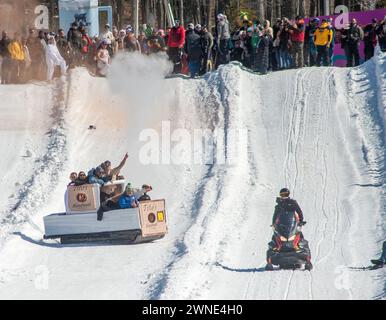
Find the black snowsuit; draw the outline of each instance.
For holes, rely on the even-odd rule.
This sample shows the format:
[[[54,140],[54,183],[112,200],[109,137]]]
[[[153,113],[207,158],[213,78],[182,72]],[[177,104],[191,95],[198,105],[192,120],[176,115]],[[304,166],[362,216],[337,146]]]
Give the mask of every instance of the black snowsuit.
[[[386,52],[386,22],[382,22],[381,24],[376,27],[376,33],[378,37],[378,41],[380,46],[380,48],[382,52]]]
[[[348,49],[347,66],[349,67],[358,66],[360,62],[359,47],[359,43],[361,39],[363,31],[362,30],[359,26],[355,25],[350,25],[350,27],[348,31],[348,43],[347,41]]]
[[[267,35],[264,35],[260,37],[260,41],[258,45],[257,52],[257,62],[256,60],[257,67],[257,71],[263,74],[266,74],[269,67],[269,50],[270,44],[272,40],[271,36]]]
[[[212,35],[208,32],[202,32],[201,35],[202,53],[200,73],[202,75],[209,71],[208,68],[208,61],[210,61],[212,57],[211,58],[212,49],[214,44],[214,40]]]
[[[365,49],[364,47],[365,61],[366,61],[370,59],[374,56],[374,48],[376,44],[376,27],[371,24],[368,24],[364,29],[365,36],[364,37],[364,41]]]
[[[11,41],[8,37],[6,38],[2,38],[0,41],[0,56],[3,58],[1,68],[1,84],[7,84],[11,83],[11,59],[10,54],[8,49],[8,45],[9,45]]]
[[[275,225],[280,213],[285,212],[295,212],[297,213],[299,217],[299,221],[302,222],[303,220],[303,213],[301,209],[296,200],[292,199],[288,197],[289,198],[277,198],[276,200],[277,204],[275,207],[275,209],[272,221],[272,225]]]

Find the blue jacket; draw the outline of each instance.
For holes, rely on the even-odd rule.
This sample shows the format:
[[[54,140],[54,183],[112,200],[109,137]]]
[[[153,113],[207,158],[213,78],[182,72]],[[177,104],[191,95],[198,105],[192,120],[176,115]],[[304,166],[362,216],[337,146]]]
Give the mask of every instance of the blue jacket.
[[[135,196],[133,195],[129,196],[124,194],[119,198],[119,205],[121,209],[132,208],[132,204],[133,202],[137,203],[137,200]]]
[[[96,177],[95,173],[95,169],[91,169],[88,173],[88,183],[91,184],[100,184],[98,185],[102,186],[106,183],[108,179],[104,178],[100,178]]]

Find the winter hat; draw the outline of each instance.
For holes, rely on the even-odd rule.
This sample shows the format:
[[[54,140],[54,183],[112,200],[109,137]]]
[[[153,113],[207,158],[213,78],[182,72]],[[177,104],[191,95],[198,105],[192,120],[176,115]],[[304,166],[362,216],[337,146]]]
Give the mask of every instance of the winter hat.
[[[194,27],[193,23],[189,23],[187,26],[187,30],[193,30],[194,28]]]
[[[202,27],[200,24],[198,24],[195,26],[195,30],[200,31],[201,31]]]
[[[134,31],[133,27],[130,25],[128,25],[126,29],[126,33],[133,33]]]
[[[159,28],[158,33],[161,37],[164,37],[165,35],[165,33],[163,29],[160,29]]]
[[[132,183],[128,183],[125,189],[125,192],[128,193],[132,193],[133,191],[131,184]]]

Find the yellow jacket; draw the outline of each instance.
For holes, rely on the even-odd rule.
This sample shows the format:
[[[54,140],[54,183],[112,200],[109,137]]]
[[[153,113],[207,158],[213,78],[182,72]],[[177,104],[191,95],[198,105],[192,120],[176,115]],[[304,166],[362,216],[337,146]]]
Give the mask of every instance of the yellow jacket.
[[[14,60],[18,60],[20,61],[25,60],[25,56],[23,48],[21,43],[15,40],[14,40],[8,45],[8,49],[12,59]]]
[[[330,45],[332,40],[333,34],[332,30],[328,29],[328,25],[327,23],[323,23],[319,28],[317,28],[314,34],[314,44],[317,46],[321,46]]]

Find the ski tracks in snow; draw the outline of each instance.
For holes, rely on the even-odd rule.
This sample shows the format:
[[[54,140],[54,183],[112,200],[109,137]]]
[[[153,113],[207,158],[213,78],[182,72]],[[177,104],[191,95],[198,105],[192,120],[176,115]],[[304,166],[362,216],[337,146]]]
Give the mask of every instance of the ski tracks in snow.
[[[66,160],[66,135],[65,120],[64,116],[68,99],[68,89],[70,78],[70,74],[66,82],[64,77],[60,79],[56,79],[52,86],[53,104],[51,109],[52,127],[47,131],[48,140],[45,154],[35,161],[36,164],[30,178],[22,184],[16,197],[1,222],[2,228],[2,237],[0,247],[8,237],[12,231],[18,230],[23,223],[28,223],[35,229],[42,233],[44,232],[33,222],[32,218],[34,213],[41,210],[42,206],[50,199],[51,193],[50,186],[56,186]]]

